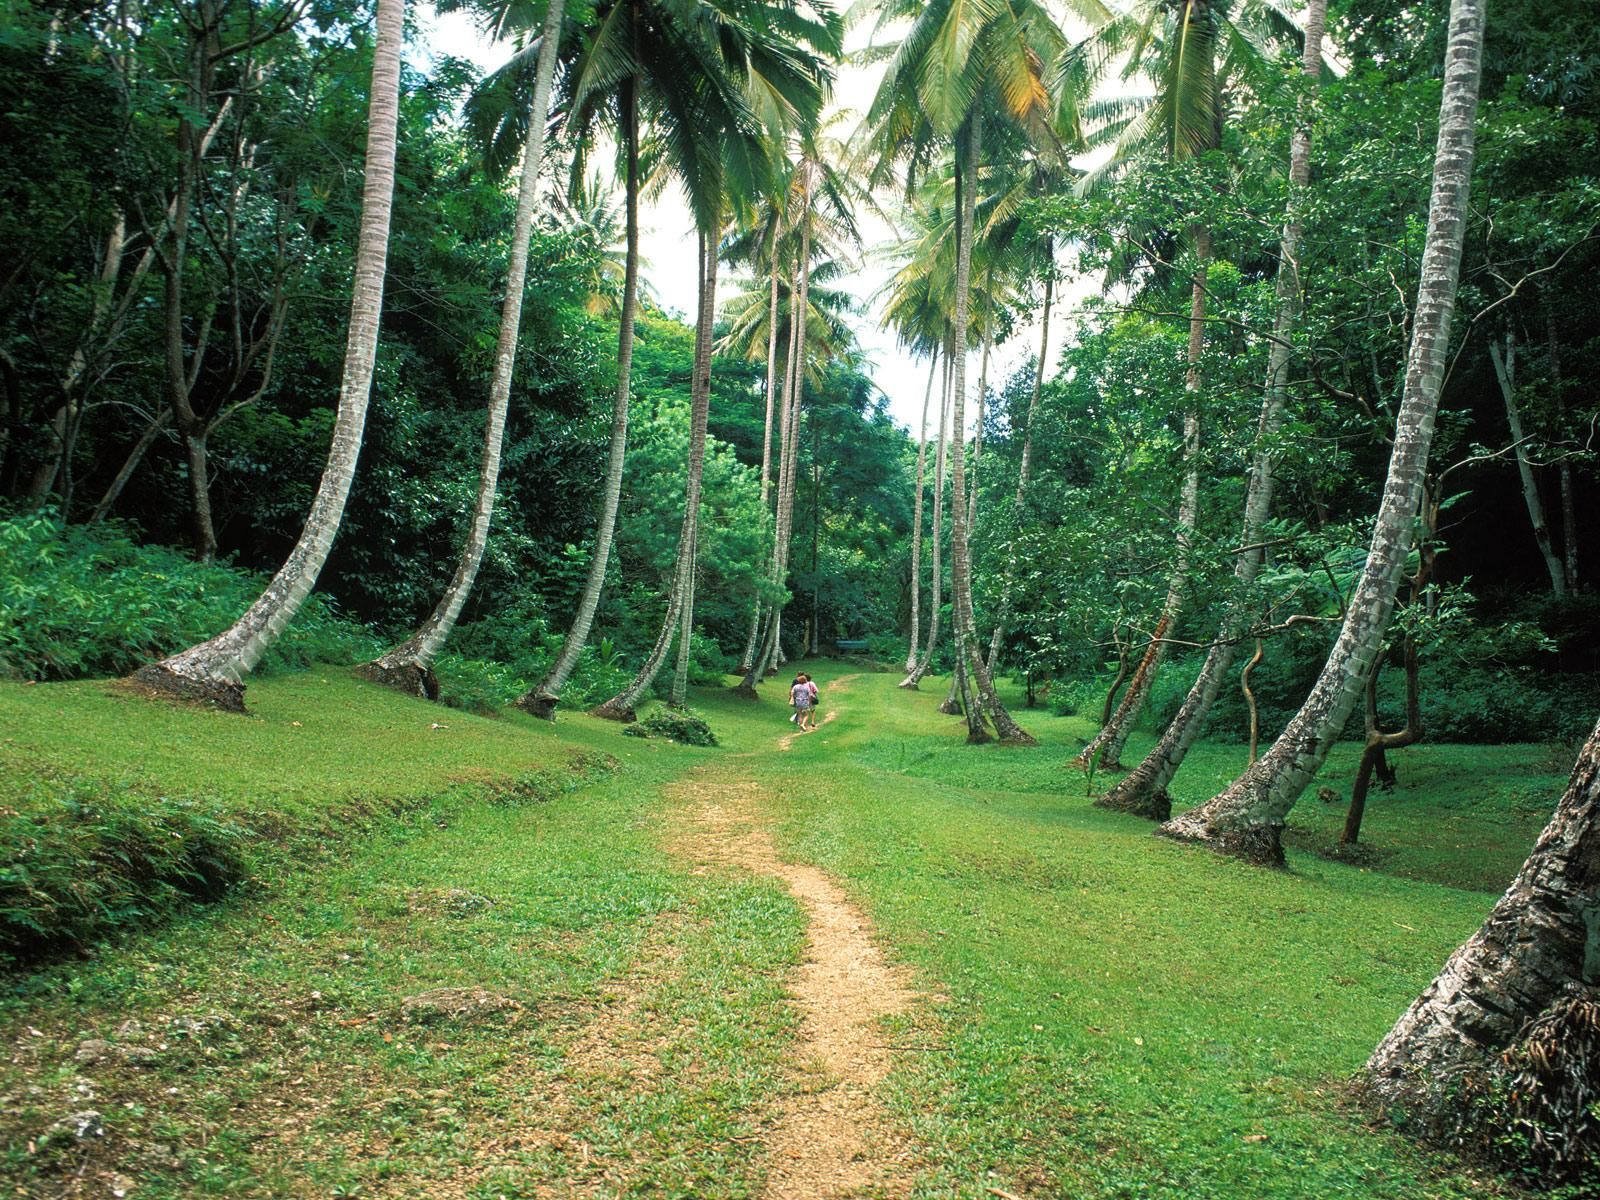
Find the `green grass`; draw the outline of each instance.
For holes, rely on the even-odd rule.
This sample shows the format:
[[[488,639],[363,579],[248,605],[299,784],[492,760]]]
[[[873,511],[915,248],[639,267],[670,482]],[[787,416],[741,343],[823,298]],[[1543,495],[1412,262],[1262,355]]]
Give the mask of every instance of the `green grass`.
[[[779,753],[785,710],[775,687],[755,706],[709,691],[694,700],[720,739],[717,749],[625,738],[607,722],[472,718],[358,684],[334,669],[252,684],[253,719],[155,706],[90,684],[0,688],[6,801],[28,805],[65,778],[127,781],[132,793],[208,797],[230,814],[271,814],[298,829],[332,828],[331,813],[367,811],[364,836],[340,838],[306,870],[286,851],[265,888],[15,980],[0,1004],[0,1179],[32,1195],[105,1195],[115,1173],[138,1181],[137,1196],[460,1195],[753,1196],[762,1179],[760,1136],[774,1097],[792,1088],[793,1013],[780,999],[804,938],[798,907],[771,881],[696,871],[664,848],[663,828],[678,806],[662,790],[694,767],[758,781],[785,853],[833,872],[871,915],[890,954],[912,965],[928,998],[885,1039],[903,1046],[884,1098],[920,1148],[918,1196],[1217,1197],[1489,1197],[1506,1188],[1367,1122],[1344,1088],[1377,1039],[1483,915],[1526,850],[1561,784],[1551,752],[1523,747],[1420,747],[1397,758],[1402,788],[1373,798],[1366,869],[1304,851],[1343,818],[1310,798],[1296,813],[1287,872],[1264,872],[1151,838],[1148,824],[1091,808],[1070,761],[1084,728],[1072,720],[1025,713],[1040,749],[966,748],[960,722],[933,712],[943,687],[902,694],[889,674],[834,681],[842,669],[819,672],[837,719]],[[437,986],[478,986],[519,1006],[471,1020],[419,1026],[400,1017],[403,997]],[[535,804],[481,803],[516,781],[600,754],[614,755],[621,769]],[[1179,798],[1191,802],[1237,767],[1237,747],[1198,747]],[[102,1113],[107,1136],[87,1146],[39,1143],[52,1120],[89,1107]],[[72,1061],[81,1039],[159,1049],[150,1066]]]

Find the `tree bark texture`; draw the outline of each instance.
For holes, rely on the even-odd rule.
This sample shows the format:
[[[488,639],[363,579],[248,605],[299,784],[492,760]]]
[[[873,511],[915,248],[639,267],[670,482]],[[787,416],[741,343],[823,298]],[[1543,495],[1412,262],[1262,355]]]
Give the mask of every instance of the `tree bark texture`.
[[[1368,557],[1334,646],[1309,696],[1270,749],[1227,789],[1204,804],[1161,826],[1159,832],[1174,839],[1199,843],[1261,864],[1282,865],[1281,832],[1286,815],[1324,761],[1358,698],[1380,650],[1411,541],[1411,527],[1421,497],[1446,359],[1467,211],[1482,46],[1483,0],[1453,0],[1430,212],[1403,396],[1388,474]]]
[[[1248,593],[1262,565],[1261,532],[1270,513],[1277,455],[1275,444],[1288,398],[1287,382],[1300,299],[1299,244],[1303,234],[1302,197],[1309,180],[1311,135],[1309,95],[1302,100],[1299,120],[1292,136],[1285,221],[1280,236],[1280,264],[1275,283],[1274,328],[1245,504],[1233,591],[1217,638],[1208,651],[1199,673],[1179,711],[1148,755],[1097,803],[1103,807],[1166,821],[1172,812],[1167,789],[1196,739],[1237,653],[1238,640],[1248,619]],[[1311,0],[1306,13],[1301,69],[1310,86],[1315,86],[1320,75],[1327,0]]]
[[[941,551],[943,540],[944,500],[947,458],[946,450],[949,424],[951,378],[953,371],[953,359],[947,355],[942,387],[940,415],[935,457],[934,490],[931,516],[930,581],[929,621],[926,643],[915,665],[899,686],[914,690],[918,689],[920,682],[930,671],[939,636],[941,623],[943,570]]]
[[[135,672],[134,680],[152,690],[243,712],[244,678],[289,623],[313,587],[337,533],[359,455],[376,355],[384,286],[393,188],[405,0],[379,0],[361,214],[358,228],[351,312],[339,403],[328,460],[303,532],[288,558],[260,596],[230,629],[214,638]]]
[[[639,221],[639,107],[636,81],[629,79],[622,81],[622,108],[625,115],[625,201],[626,251],[623,294],[618,343],[618,372],[606,476],[594,550],[579,605],[558,657],[539,686],[520,697],[516,705],[533,714],[552,721],[561,692],[578,663],[586,645],[605,582],[614,535],[625,460],[630,397],[631,371],[638,297]]]
[[[439,686],[431,665],[449,636],[470,593],[486,549],[497,492],[503,438],[519,338],[533,214],[543,156],[552,79],[561,30],[563,0],[550,0],[542,32],[523,161],[488,405],[476,503],[453,576],[432,613],[411,637],[362,669],[365,677],[430,700],[438,698]]]
[[[1462,1101],[1500,1068],[1500,1055],[1517,1041],[1527,1025],[1568,995],[1600,997],[1600,834],[1600,727],[1598,723],[1582,750],[1554,814],[1513,883],[1472,938],[1454,952],[1436,978],[1400,1018],[1366,1063],[1366,1080],[1372,1094],[1383,1103],[1399,1107],[1413,1124],[1434,1132],[1452,1127],[1462,1116]],[[1476,0],[1457,0],[1479,12]]]
[[[907,676],[899,686],[909,688],[917,686],[909,678],[917,667],[920,639],[920,588],[922,555],[924,488],[928,413],[939,356],[936,350],[930,357],[929,375],[925,391],[917,454],[913,515],[910,587],[910,630],[905,668]]]

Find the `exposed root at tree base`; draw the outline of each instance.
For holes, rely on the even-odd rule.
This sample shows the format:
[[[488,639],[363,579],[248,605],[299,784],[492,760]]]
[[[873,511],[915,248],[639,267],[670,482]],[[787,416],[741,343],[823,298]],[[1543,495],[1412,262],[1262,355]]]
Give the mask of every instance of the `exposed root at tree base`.
[[[120,682],[125,689],[150,699],[173,701],[245,715],[247,711],[244,702],[245,684],[228,681],[197,679],[174,672],[162,664],[157,663],[142,667]]]
[[[1109,811],[1120,812],[1149,819],[1159,824],[1167,822],[1171,816],[1171,798],[1164,789],[1157,791],[1141,787],[1126,788],[1119,784],[1093,802],[1093,806]]]
[[[550,693],[528,693],[520,697],[514,702],[514,706],[532,716],[548,721],[555,722],[559,697]]]
[[[610,702],[606,702],[589,710],[589,716],[616,721],[622,723],[634,723],[637,719],[636,713],[632,707],[615,705]]]
[[[763,1196],[769,1200],[834,1200],[867,1195],[890,1198],[909,1197],[916,1159],[911,1144],[889,1124],[873,1093],[890,1069],[890,1053],[878,1024],[885,1017],[908,1010],[916,1000],[904,971],[887,963],[874,943],[868,922],[830,878],[815,868],[783,861],[758,819],[759,786],[750,781],[712,782],[702,778],[679,785],[679,795],[696,801],[678,844],[679,852],[713,866],[735,866],[780,879],[805,909],[808,919],[807,954],[794,979],[793,994],[802,1019],[796,1054],[812,1073],[803,1091],[780,1098],[765,1141],[769,1174]]]
[[[1156,827],[1155,835],[1184,843],[1202,846],[1220,854],[1240,859],[1253,865],[1280,868],[1286,865],[1278,829],[1270,826],[1252,826],[1240,829],[1217,828],[1207,823],[1203,817],[1192,819],[1197,809]]]
[[[418,698],[437,702],[440,695],[440,684],[433,669],[410,662],[392,666],[385,665],[380,661],[371,661],[355,668],[355,674],[361,679],[387,687]]]

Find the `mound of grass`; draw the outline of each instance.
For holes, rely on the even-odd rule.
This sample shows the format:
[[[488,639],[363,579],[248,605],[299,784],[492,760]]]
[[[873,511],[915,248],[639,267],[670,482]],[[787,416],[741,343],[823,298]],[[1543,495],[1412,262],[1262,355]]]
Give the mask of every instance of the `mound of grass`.
[[[683,745],[704,747],[718,745],[718,741],[708,722],[704,718],[689,712],[662,708],[653,712],[642,720],[625,727],[623,732],[630,736],[643,738],[660,737]]]

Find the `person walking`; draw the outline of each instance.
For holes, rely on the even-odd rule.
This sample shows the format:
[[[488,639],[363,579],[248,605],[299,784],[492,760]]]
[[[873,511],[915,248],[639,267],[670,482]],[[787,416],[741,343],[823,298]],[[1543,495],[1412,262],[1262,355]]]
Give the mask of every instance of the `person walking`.
[[[795,678],[790,688],[790,700],[795,712],[792,719],[802,732],[808,730],[808,718],[814,706],[814,696],[805,673],[799,673]]]
[[[802,674],[802,678],[805,682],[809,692],[811,704],[808,714],[809,728],[814,731],[817,727],[816,713],[820,697],[820,690],[814,679],[808,674]]]

